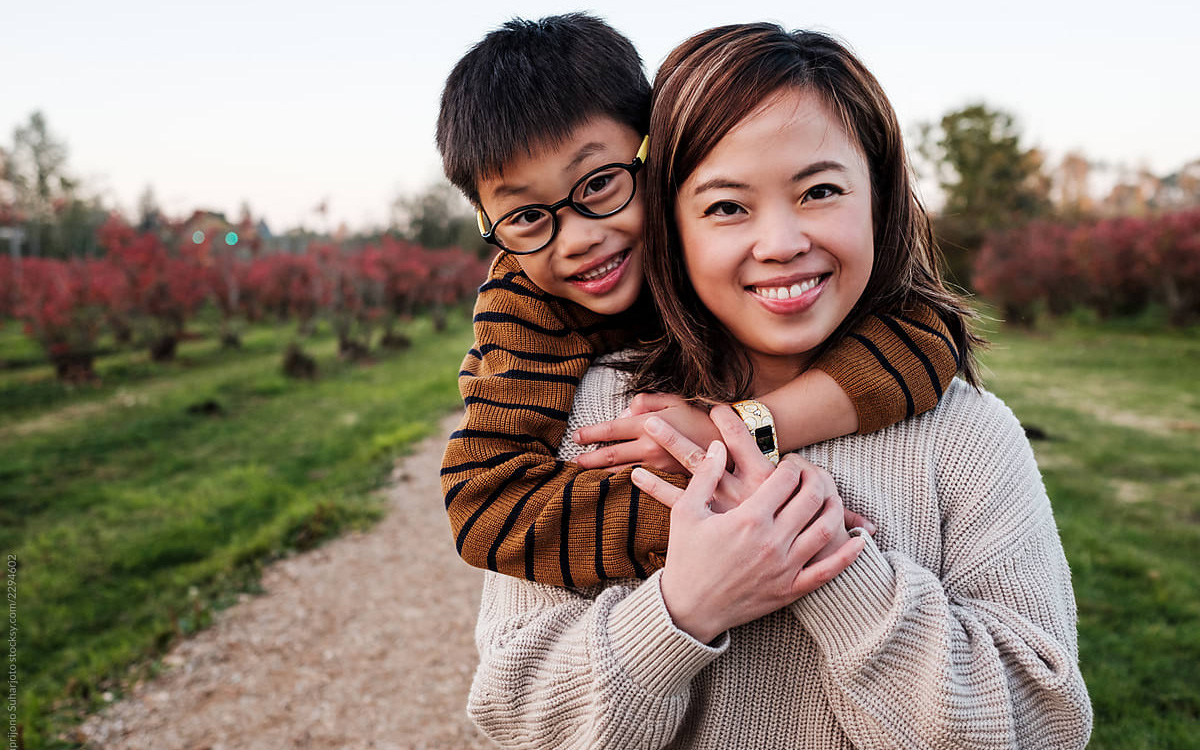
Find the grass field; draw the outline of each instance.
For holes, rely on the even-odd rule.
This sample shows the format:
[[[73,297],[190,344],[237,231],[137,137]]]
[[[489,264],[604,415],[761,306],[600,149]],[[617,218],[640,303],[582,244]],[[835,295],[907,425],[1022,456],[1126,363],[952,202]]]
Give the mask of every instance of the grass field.
[[[253,590],[263,562],[292,549],[308,548],[346,527],[365,525],[378,516],[382,503],[372,492],[385,482],[395,458],[438,423],[438,418],[459,405],[455,376],[472,336],[466,312],[452,316],[448,333],[436,337],[427,321],[417,321],[407,330],[415,342],[410,350],[383,355],[372,365],[339,363],[332,337],[317,335],[305,348],[317,359],[321,377],[314,382],[289,380],[280,373],[281,352],[292,330],[262,327],[248,331],[241,351],[223,351],[209,338],[184,344],[177,363],[151,364],[144,353],[120,352],[97,362],[102,384],[69,389],[56,383],[48,366],[0,369],[0,551],[17,556],[20,712],[29,748],[73,746],[53,739],[132,676],[153,667],[151,660],[174,640],[207,625],[214,610],[231,602],[239,591]],[[22,361],[29,353],[17,327],[0,329],[0,360]],[[188,407],[210,401],[220,406],[219,414],[191,413]]]
[[[72,746],[53,739],[130,676],[154,670],[154,658],[172,641],[202,627],[240,591],[253,590],[262,562],[376,518],[381,506],[373,491],[383,483],[395,458],[458,403],[454,377],[471,335],[465,314],[440,338],[421,320],[412,326],[413,348],[362,367],[338,363],[331,338],[318,336],[308,344],[323,374],[317,382],[291,382],[279,373],[280,352],[291,331],[262,327],[249,330],[242,351],[221,351],[209,338],[184,344],[179,363],[154,366],[142,353],[118,352],[100,359],[101,385],[69,389],[54,382],[48,367],[24,364],[0,370],[0,551],[18,558],[21,712],[28,748]],[[1200,731],[1200,475],[1200,331],[1060,324],[1032,332],[1011,328],[992,330],[993,348],[984,356],[988,387],[1005,399],[1024,422],[1049,436],[1034,442],[1073,571],[1080,614],[1081,661],[1097,714],[1092,748],[1195,748]],[[39,356],[12,324],[0,329],[0,362],[26,364]],[[210,400],[220,405],[219,414],[194,414],[187,407]]]

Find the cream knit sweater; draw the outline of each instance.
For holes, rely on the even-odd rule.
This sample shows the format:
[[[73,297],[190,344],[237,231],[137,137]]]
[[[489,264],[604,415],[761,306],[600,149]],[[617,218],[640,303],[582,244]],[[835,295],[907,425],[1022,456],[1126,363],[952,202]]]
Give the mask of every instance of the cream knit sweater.
[[[1040,476],[1020,424],[1000,400],[956,380],[933,411],[875,433],[849,436],[808,448],[801,454],[832,473],[846,506],[876,521],[878,532],[851,566],[831,582],[781,611],[727,632],[710,646],[675,628],[662,600],[658,572],[645,581],[621,580],[583,590],[563,589],[487,572],[476,635],[481,659],[470,694],[468,712],[481,729],[502,746],[525,748],[710,748],[717,750],[776,748],[1083,748],[1090,734],[1091,708],[1077,662],[1076,613],[1068,568]],[[567,434],[584,424],[615,418],[626,404],[623,373],[595,365],[578,389]],[[559,456],[568,460],[582,450],[568,441]],[[623,523],[629,508],[612,508],[605,515]]]

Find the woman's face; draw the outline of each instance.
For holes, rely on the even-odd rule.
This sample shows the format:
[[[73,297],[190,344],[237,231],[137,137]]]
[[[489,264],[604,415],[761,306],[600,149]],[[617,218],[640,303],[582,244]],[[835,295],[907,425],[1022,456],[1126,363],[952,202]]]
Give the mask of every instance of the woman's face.
[[[807,362],[807,355],[836,329],[864,292],[873,265],[873,235],[869,170],[860,150],[818,96],[801,90],[785,90],[768,98],[761,107],[729,131],[680,187],[675,214],[688,274],[701,301],[746,348],[755,365],[757,393],[784,383]]]

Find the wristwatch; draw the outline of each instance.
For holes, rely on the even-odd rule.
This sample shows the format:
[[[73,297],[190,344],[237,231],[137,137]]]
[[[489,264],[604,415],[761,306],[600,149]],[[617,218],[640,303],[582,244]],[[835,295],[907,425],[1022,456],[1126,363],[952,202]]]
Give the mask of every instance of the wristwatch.
[[[752,399],[735,402],[732,406],[754,438],[759,449],[773,464],[778,465],[780,455],[773,416],[765,404]]]

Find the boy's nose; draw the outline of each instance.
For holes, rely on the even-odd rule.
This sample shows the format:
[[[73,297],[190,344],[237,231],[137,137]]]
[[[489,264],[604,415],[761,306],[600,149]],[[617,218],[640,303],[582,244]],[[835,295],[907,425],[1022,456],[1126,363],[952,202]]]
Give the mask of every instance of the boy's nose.
[[[585,254],[592,248],[601,243],[604,237],[604,220],[588,218],[567,207],[558,212],[558,235],[555,242],[557,252],[566,257],[570,257]]]

